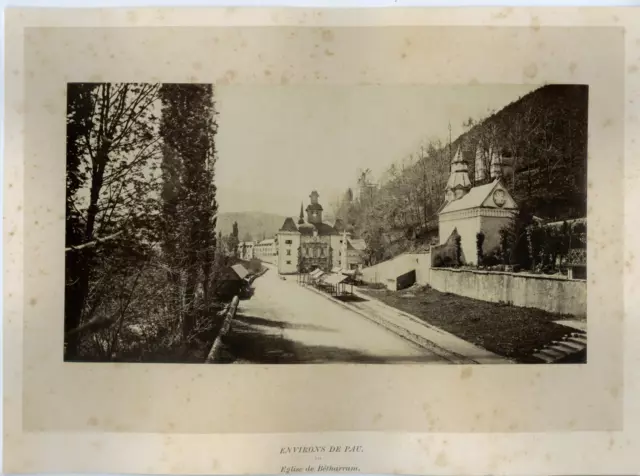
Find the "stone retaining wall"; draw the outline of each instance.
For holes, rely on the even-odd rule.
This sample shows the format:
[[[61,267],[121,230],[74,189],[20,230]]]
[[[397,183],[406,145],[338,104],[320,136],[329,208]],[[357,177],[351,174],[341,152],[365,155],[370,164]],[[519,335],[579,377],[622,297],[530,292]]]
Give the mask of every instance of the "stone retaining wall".
[[[430,286],[439,291],[491,302],[502,302],[522,307],[536,308],[555,313],[579,316],[585,316],[587,309],[587,282],[582,280],[571,280],[561,277],[505,272],[443,268],[431,268],[430,273]]]

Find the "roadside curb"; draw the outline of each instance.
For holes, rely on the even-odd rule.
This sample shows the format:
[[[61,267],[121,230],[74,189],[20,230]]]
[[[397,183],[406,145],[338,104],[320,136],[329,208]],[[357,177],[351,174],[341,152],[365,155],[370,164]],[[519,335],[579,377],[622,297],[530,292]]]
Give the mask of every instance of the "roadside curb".
[[[316,289],[312,286],[303,286],[310,290],[351,311],[356,313],[370,321],[392,332],[398,336],[447,360],[452,363],[459,364],[480,364],[477,360],[471,358],[452,351],[432,341],[386,320],[383,317],[370,315],[321,291]],[[414,321],[418,319],[412,316]]]

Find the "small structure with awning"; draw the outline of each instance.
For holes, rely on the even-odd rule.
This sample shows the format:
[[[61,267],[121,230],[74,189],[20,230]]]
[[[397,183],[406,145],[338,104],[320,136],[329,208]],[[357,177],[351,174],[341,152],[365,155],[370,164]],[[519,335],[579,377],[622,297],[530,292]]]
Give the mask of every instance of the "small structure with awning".
[[[321,278],[325,273],[319,268],[305,275],[303,281],[305,283],[318,284]]]
[[[345,286],[344,281],[347,280],[347,276],[343,274],[333,273],[326,275],[322,281],[323,286],[332,294],[338,295],[345,293]]]
[[[336,295],[349,294],[353,294],[353,282],[358,274],[358,270],[345,270],[339,267],[334,267],[330,272],[326,272],[319,268],[305,275],[300,275],[299,284],[310,284]],[[351,292],[348,292],[346,287],[349,283],[351,286]]]
[[[230,267],[233,269],[240,279],[246,279],[249,274],[250,274],[248,270],[241,264],[236,264]]]
[[[217,284],[216,293],[223,301],[230,300],[235,295],[242,297],[247,297],[250,286],[246,278],[249,274],[248,270],[241,264],[237,264],[223,268],[217,278],[218,283]]]

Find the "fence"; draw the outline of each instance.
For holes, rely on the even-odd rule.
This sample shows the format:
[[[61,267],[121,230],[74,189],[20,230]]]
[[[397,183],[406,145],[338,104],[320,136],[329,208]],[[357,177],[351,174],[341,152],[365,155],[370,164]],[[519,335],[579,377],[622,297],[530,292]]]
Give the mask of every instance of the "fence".
[[[231,326],[231,323],[236,314],[239,302],[239,297],[235,296],[228,307],[224,314],[223,322],[220,330],[213,344],[205,361],[205,363],[213,363],[218,360],[222,347],[222,339],[229,330]]]
[[[587,281],[573,280],[562,277],[505,272],[441,268],[431,268],[430,273],[430,284],[432,288],[440,291],[491,302],[502,302],[521,307],[527,307],[540,309],[555,313],[582,316],[586,315],[587,307]]]

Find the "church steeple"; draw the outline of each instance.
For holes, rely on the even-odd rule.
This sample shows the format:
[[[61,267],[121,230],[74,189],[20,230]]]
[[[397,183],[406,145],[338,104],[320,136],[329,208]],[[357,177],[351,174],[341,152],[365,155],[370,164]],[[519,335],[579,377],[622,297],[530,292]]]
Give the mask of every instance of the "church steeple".
[[[307,215],[307,219],[309,223],[318,224],[322,223],[322,215],[323,207],[318,203],[318,199],[319,195],[315,189],[310,195],[311,204],[306,207]]]
[[[468,172],[468,167],[462,156],[461,149],[459,147],[452,161],[450,174],[445,191],[445,201],[449,202],[463,197],[471,188],[471,183]]]
[[[299,217],[298,224],[304,224],[303,204],[301,201],[300,212]]]

